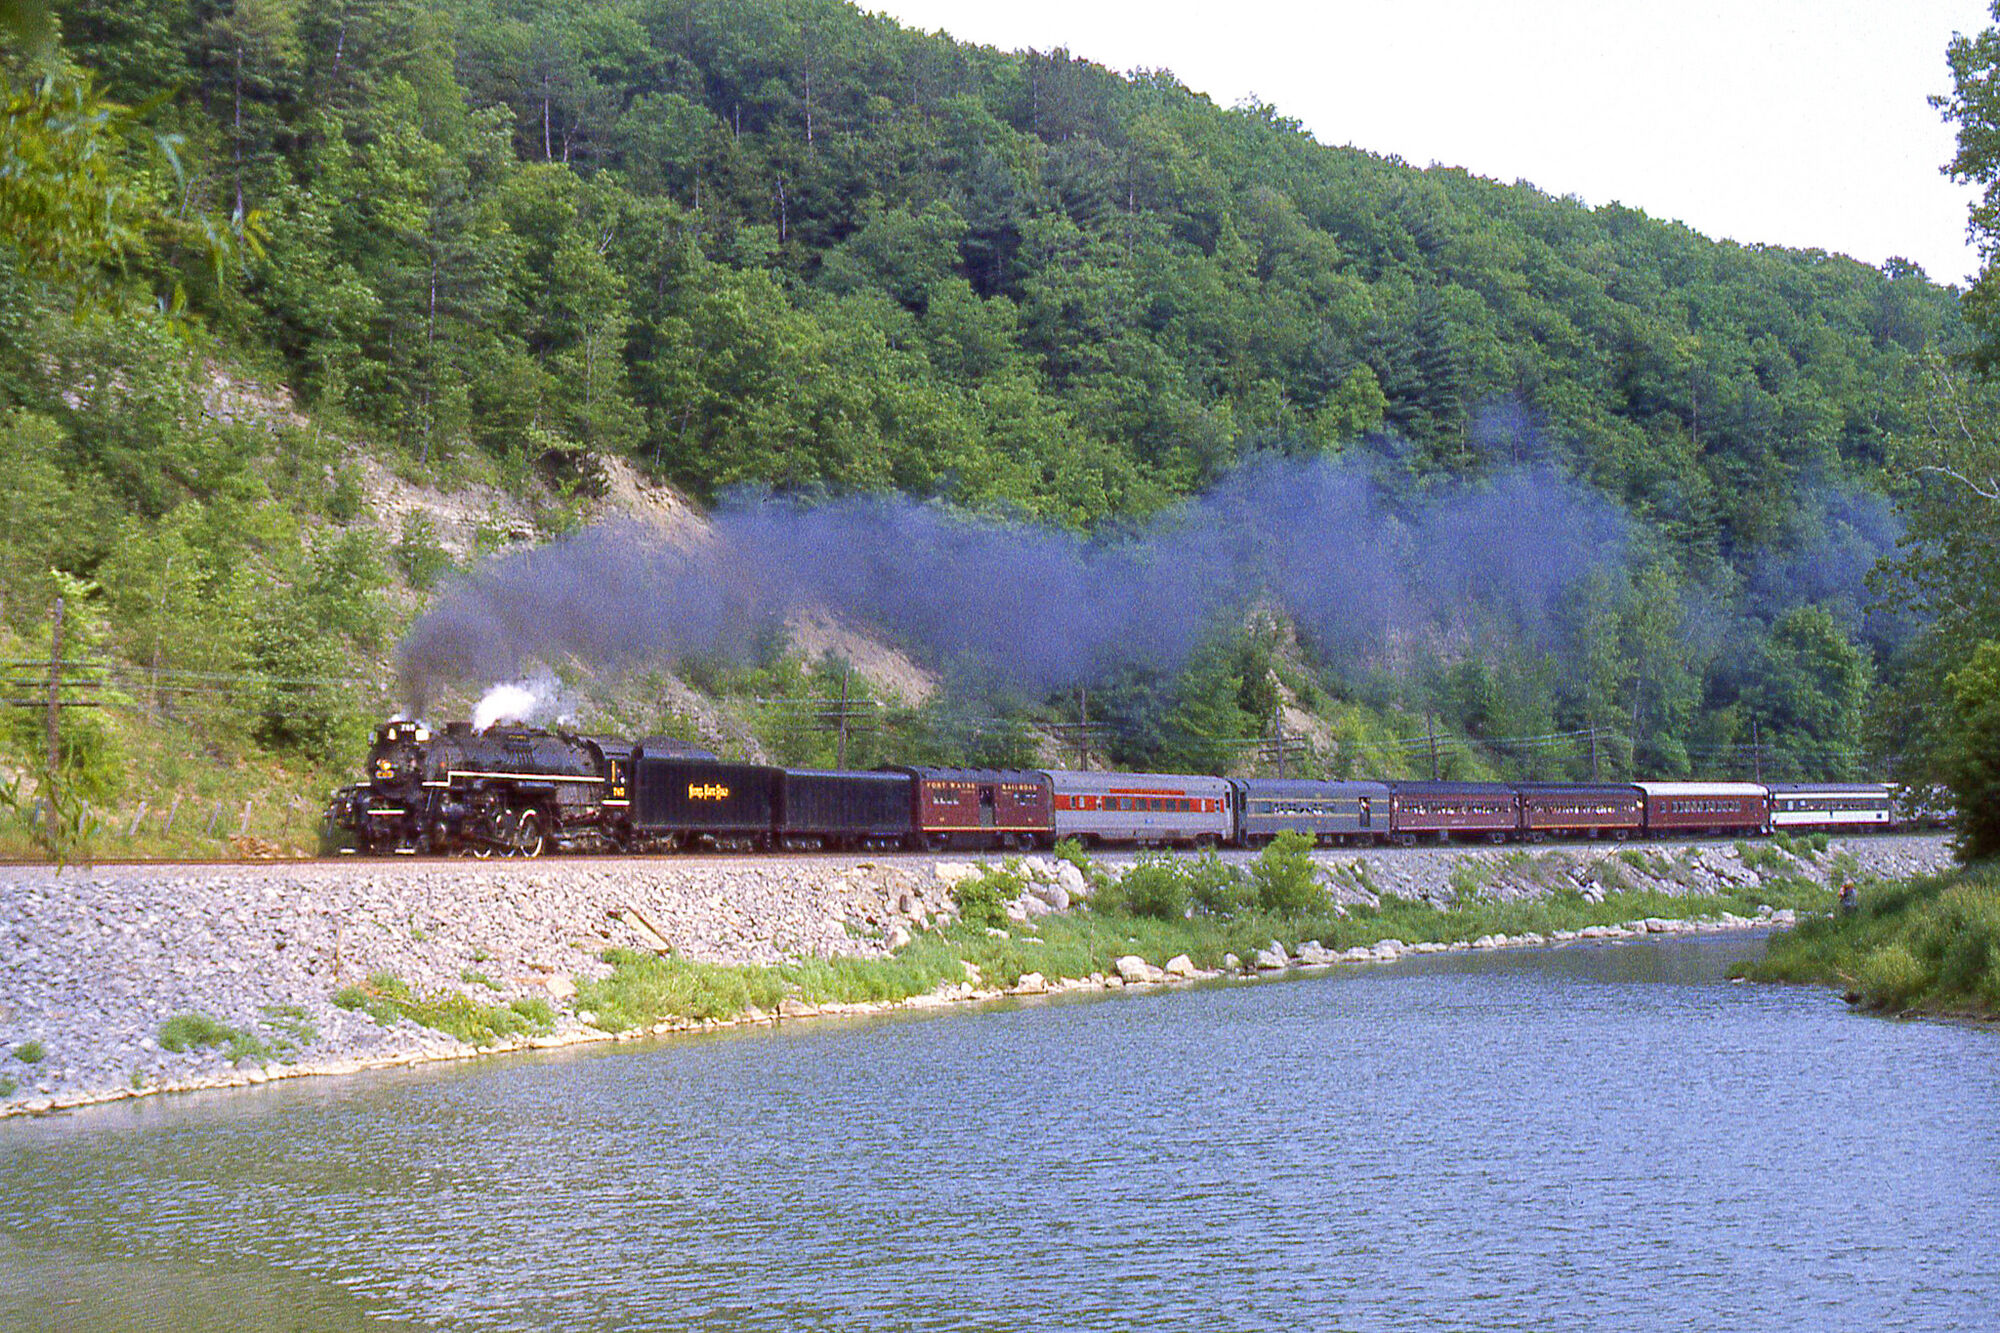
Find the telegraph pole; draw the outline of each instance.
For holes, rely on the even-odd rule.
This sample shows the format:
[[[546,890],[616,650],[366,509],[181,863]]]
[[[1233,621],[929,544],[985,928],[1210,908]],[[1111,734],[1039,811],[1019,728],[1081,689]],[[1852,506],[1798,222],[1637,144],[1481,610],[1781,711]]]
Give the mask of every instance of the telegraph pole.
[[[58,719],[60,707],[60,691],[63,655],[63,630],[65,606],[64,598],[59,595],[54,602],[50,670],[47,698],[46,723],[46,748],[48,771],[52,781],[58,771],[59,759]]]
[[[1432,780],[1437,781],[1440,776],[1440,764],[1438,748],[1438,741],[1434,712],[1427,712],[1427,721],[1431,766],[1433,771]]]
[[[838,722],[837,757],[836,768],[845,770],[848,738],[849,666],[844,660],[841,677]]]
[[[1592,782],[1599,781],[1599,764],[1598,731],[1597,725],[1593,722],[1590,727],[1591,765]]]
[[[1051,731],[1063,745],[1076,753],[1080,769],[1086,771],[1091,767],[1093,737],[1105,729],[1102,724],[1094,724],[1089,721],[1087,687],[1080,687],[1076,690],[1078,722],[1049,724],[1047,730]]]

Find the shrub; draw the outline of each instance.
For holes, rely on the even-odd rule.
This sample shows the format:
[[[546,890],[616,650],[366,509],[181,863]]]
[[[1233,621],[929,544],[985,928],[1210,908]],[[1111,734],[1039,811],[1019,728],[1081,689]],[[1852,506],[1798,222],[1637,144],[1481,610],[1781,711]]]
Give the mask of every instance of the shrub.
[[[15,1057],[25,1063],[36,1064],[44,1060],[46,1052],[43,1043],[37,1039],[32,1039],[17,1046],[14,1051]]]
[[[1876,1007],[1903,1009],[1929,986],[1927,970],[1911,951],[1901,943],[1890,943],[1872,952],[1863,961],[1855,983],[1866,1001]]]
[[[1329,901],[1310,856],[1314,841],[1310,836],[1296,831],[1287,830],[1278,834],[1250,866],[1249,877],[1259,908],[1271,912],[1292,915],[1328,908]]]
[[[1125,907],[1133,914],[1163,920],[1174,920],[1186,917],[1190,903],[1190,877],[1171,853],[1156,853],[1141,856],[1120,880]]]
[[[954,887],[952,896],[961,920],[968,925],[987,928],[1002,928],[1007,923],[1006,904],[1014,900],[1024,889],[1020,877],[1005,871],[988,868],[979,876],[964,880]]]
[[[1214,851],[1206,851],[1187,868],[1190,898],[1201,911],[1217,916],[1232,916],[1253,904],[1255,898],[1246,876],[1239,870],[1224,863]]]
[[[453,568],[453,561],[438,541],[435,526],[427,514],[419,511],[407,514],[403,521],[400,539],[393,550],[397,565],[412,588],[429,591],[441,577]]]

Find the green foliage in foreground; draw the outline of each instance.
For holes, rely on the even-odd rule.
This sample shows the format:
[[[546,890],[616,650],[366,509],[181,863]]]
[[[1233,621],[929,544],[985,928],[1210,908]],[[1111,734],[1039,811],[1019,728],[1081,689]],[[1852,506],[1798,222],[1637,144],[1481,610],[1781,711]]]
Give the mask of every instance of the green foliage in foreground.
[[[1760,981],[1816,982],[1841,985],[1857,1003],[1880,1012],[1969,1013],[2000,1018],[2000,863],[1989,862],[1963,871],[1863,890],[1859,909],[1851,916],[1809,920],[1771,939],[1764,958],[1739,969],[1741,974]]]
[[[771,1011],[789,997],[812,1003],[882,1002],[913,998],[966,978],[969,963],[985,985],[1009,989],[1031,972],[1051,981],[1113,973],[1118,957],[1137,954],[1157,966],[1184,952],[1202,969],[1221,969],[1228,953],[1245,960],[1275,939],[1291,949],[1310,939],[1337,950],[1395,937],[1407,943],[1468,941],[1489,934],[1549,933],[1647,918],[1753,911],[1761,904],[1822,912],[1832,905],[1830,893],[1808,884],[1705,896],[1671,896],[1653,891],[1613,893],[1597,904],[1572,891],[1534,902],[1475,901],[1443,912],[1421,901],[1385,896],[1379,908],[1351,907],[1341,916],[1324,898],[1309,912],[1272,911],[1252,899],[1235,901],[1229,916],[1200,909],[1193,916],[1148,914],[1156,905],[1143,876],[1137,899],[1149,912],[1136,911],[1130,890],[1109,891],[1093,906],[1002,931],[961,921],[944,931],[926,933],[887,959],[806,959],[770,967],[728,966],[625,950],[606,953],[614,973],[601,980],[580,981],[575,1007],[606,1032],[632,1030],[671,1020],[727,1019],[752,1008]],[[1206,857],[1183,862],[1196,885],[1216,885]],[[1240,888],[1250,878],[1232,871],[1228,882]],[[1164,875],[1170,858],[1147,860]]]
[[[1096,909],[1167,921],[1183,918],[1192,910],[1220,917],[1232,917],[1249,910],[1284,916],[1330,912],[1331,904],[1310,855],[1314,843],[1309,835],[1287,830],[1279,834],[1246,869],[1227,865],[1213,851],[1191,859],[1166,852],[1144,854],[1118,881],[1104,885],[1093,900]]]
[[[486,1005],[459,991],[446,988],[424,994],[416,993],[406,982],[390,973],[375,973],[363,984],[343,988],[333,999],[337,1007],[364,1012],[385,1027],[405,1018],[474,1045],[490,1045],[508,1037],[545,1033],[553,1026],[555,1015],[546,1001],[532,998],[516,999],[504,1005]]]

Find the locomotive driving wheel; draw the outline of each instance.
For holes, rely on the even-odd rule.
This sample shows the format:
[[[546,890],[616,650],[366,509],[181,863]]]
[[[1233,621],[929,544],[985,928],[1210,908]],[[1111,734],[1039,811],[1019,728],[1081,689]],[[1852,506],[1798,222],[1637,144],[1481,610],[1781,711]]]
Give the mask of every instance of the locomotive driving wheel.
[[[538,813],[531,809],[521,811],[514,819],[508,832],[506,856],[533,858],[540,856],[545,848],[546,840]]]

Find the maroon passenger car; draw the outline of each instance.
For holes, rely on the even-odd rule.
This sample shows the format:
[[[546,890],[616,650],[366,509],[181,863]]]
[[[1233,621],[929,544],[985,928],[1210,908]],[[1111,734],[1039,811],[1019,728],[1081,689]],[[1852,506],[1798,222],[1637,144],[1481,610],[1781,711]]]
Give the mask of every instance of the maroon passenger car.
[[[1445,842],[1455,836],[1483,836],[1498,843],[1519,830],[1519,801],[1512,788],[1494,783],[1420,782],[1389,782],[1389,827],[1392,839],[1408,846],[1421,834]]]
[[[1644,797],[1646,830],[1649,836],[1738,833],[1762,834],[1768,830],[1770,818],[1769,791],[1760,784],[1735,782],[1643,782],[1635,784]]]
[[[1529,839],[1537,842],[1548,836],[1612,837],[1621,840],[1640,834],[1643,821],[1643,799],[1638,789],[1628,784],[1513,783],[1521,805],[1521,832]]]
[[[977,848],[1053,846],[1053,802],[1050,781],[1040,772],[905,767],[894,770],[912,775],[913,833],[919,846]]]

